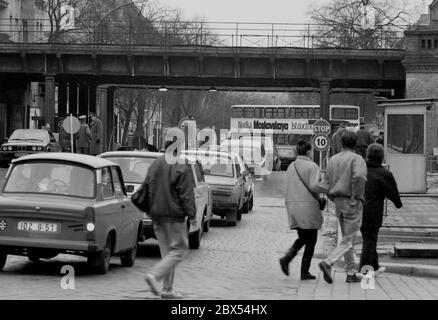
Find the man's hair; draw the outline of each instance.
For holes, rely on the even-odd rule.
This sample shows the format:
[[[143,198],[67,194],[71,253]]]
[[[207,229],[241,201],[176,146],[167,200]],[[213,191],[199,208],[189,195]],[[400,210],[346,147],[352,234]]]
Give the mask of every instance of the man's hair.
[[[343,148],[347,148],[352,149],[356,146],[357,137],[355,133],[351,131],[348,131],[344,133],[341,138],[342,146]]]
[[[367,159],[369,160],[377,163],[380,164],[383,162],[384,156],[384,151],[383,146],[377,143],[372,143],[374,144],[370,144],[367,150]]]
[[[296,147],[297,153],[298,155],[302,155],[302,156],[306,155],[309,150],[311,150],[312,147],[310,143],[304,140],[299,140]]]

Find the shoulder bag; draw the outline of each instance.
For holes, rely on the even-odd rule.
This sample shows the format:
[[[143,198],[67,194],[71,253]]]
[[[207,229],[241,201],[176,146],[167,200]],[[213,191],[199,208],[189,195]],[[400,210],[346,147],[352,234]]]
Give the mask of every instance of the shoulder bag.
[[[140,210],[147,213],[150,209],[149,198],[149,192],[148,185],[147,183],[143,183],[140,187],[131,197],[131,202]]]
[[[294,168],[298,176],[298,177],[302,183],[315,199],[319,204],[319,206],[320,210],[324,210],[326,205],[327,200],[323,197],[321,197],[310,189],[304,181],[299,173],[298,169],[296,167],[294,162],[293,164]]]

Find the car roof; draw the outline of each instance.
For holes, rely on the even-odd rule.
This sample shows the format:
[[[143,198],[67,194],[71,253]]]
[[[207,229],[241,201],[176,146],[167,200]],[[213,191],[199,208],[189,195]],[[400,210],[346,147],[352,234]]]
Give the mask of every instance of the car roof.
[[[58,161],[62,161],[74,163],[77,163],[97,169],[102,167],[118,165],[111,161],[93,156],[88,155],[71,153],[65,152],[59,152],[57,153],[40,153],[24,156],[17,159],[12,160],[12,163],[18,163],[28,161],[39,160]]]
[[[101,158],[112,157],[130,157],[149,158],[157,158],[163,155],[164,155],[164,153],[158,152],[136,151],[109,151],[111,152],[106,152],[99,155],[97,156]]]
[[[193,154],[202,155],[213,156],[217,155],[221,157],[225,157],[230,158],[236,157],[236,154],[231,153],[227,152],[218,151],[214,150],[202,150],[198,149],[196,150],[185,150],[181,151],[185,154],[191,155],[195,155]]]

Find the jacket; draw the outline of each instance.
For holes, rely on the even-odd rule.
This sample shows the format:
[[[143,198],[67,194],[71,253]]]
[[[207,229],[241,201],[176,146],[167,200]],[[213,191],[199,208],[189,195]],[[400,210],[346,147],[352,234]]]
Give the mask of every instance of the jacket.
[[[196,207],[194,191],[195,184],[193,175],[190,165],[177,163],[175,164],[168,164],[164,155],[155,160],[150,167],[144,182],[148,185],[150,210],[148,214],[154,222],[184,222],[186,217],[194,218],[196,215]]]
[[[379,164],[369,161],[367,164],[368,171],[367,176],[367,181],[365,191],[366,199],[363,210],[363,217],[362,228],[371,229],[377,229],[382,226],[384,206],[384,200],[387,198],[392,201],[397,208],[402,208],[402,203],[398,191],[396,182],[391,172],[384,168]]]
[[[79,147],[89,147],[89,143],[91,140],[91,133],[88,125],[84,123],[81,123],[78,133],[77,133],[75,138],[76,140],[76,146]]]
[[[298,228],[303,229],[320,229],[323,222],[323,217],[318,202],[307,189],[300,180],[294,167],[298,170],[301,177],[309,188],[316,193],[326,193],[327,189],[323,187],[319,167],[309,158],[305,156],[298,156],[295,161],[288,167],[286,183],[286,194],[285,199],[288,219],[290,229],[294,229]]]
[[[332,144],[331,154],[334,155],[342,151],[342,143],[341,141],[342,135],[348,130],[342,127],[339,127],[333,135],[332,137],[332,141],[331,146]]]
[[[363,158],[349,149],[344,149],[343,151],[330,158],[326,171],[327,175],[327,179],[329,186],[329,195],[330,199],[337,197],[345,197],[354,199],[364,201],[365,186],[367,179],[367,169],[366,164]]]
[[[91,135],[92,139],[90,143],[90,154],[95,155],[102,153],[103,128],[102,121],[97,118],[90,123],[90,127]]]

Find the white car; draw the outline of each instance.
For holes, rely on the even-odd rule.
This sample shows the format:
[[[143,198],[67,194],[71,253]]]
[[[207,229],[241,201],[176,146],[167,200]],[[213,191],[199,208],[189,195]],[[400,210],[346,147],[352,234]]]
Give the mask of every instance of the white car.
[[[104,153],[98,156],[116,163],[120,165],[124,179],[127,192],[130,197],[138,188],[143,182],[150,166],[157,158],[164,155],[163,153],[138,151],[115,151]],[[196,220],[188,221],[189,245],[191,249],[199,249],[203,232],[208,232],[212,215],[212,200],[210,188],[204,179],[204,176],[201,165],[196,164],[190,164],[193,174],[195,186],[194,191],[197,211]],[[152,238],[156,238],[154,233],[151,219],[145,213],[143,219],[143,235],[145,239]]]

